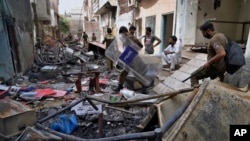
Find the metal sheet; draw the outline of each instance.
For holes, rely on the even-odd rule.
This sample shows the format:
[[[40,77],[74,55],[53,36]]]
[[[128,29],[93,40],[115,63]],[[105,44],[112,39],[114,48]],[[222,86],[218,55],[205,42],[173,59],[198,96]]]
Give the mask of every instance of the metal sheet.
[[[15,73],[14,74],[14,69],[12,61],[13,61],[11,57],[11,53],[7,33],[5,24],[4,24],[5,22],[1,16],[0,18],[0,41],[1,45],[0,58],[0,77],[2,77],[6,80],[10,79]]]
[[[230,125],[236,124],[239,125],[246,125],[250,123],[250,118],[245,114],[250,112],[250,101],[249,99],[250,95],[250,91],[246,92],[242,92],[231,86],[225,83],[222,83],[216,80],[210,81],[206,89],[203,94],[198,94],[188,108],[169,133],[163,140],[170,141],[168,140],[174,141],[178,141],[183,140],[187,141],[202,140],[209,140],[213,141],[220,140],[229,140],[230,134]]]
[[[22,131],[25,127],[30,126],[34,124],[36,120],[36,115],[35,111],[24,105],[16,101],[9,99],[4,99],[0,101],[0,132],[6,136],[10,136],[18,133]]]

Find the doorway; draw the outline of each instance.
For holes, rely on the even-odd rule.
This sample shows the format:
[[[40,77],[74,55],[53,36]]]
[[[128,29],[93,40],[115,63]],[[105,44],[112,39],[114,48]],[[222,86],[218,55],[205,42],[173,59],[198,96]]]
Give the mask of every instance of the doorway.
[[[174,15],[175,14],[172,13],[168,14],[162,15],[162,31],[161,36],[162,42],[160,51],[162,51],[166,48],[164,47],[167,47],[169,38],[172,36],[173,32],[173,19]]]

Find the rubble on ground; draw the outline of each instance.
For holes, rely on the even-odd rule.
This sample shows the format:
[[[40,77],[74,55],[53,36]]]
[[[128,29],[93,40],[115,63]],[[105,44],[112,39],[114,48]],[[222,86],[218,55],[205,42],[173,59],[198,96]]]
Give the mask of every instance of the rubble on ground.
[[[153,129],[158,127],[156,119],[154,124],[147,126],[156,113],[156,109],[152,105],[153,101],[147,101],[129,104],[129,103],[113,105],[111,104],[147,97],[150,93],[148,95],[137,93],[132,90],[124,90],[123,94],[119,92],[115,92],[111,89],[118,86],[117,78],[119,73],[114,71],[108,73],[104,56],[98,54],[83,47],[76,42],[67,45],[63,45],[64,47],[53,47],[56,43],[50,46],[41,46],[36,48],[36,59],[32,68],[24,74],[19,74],[7,82],[3,82],[0,86],[1,93],[0,97],[2,101],[11,101],[27,108],[33,111],[34,115],[27,125],[26,122],[15,124],[16,129],[9,133],[3,132],[6,127],[19,121],[11,121],[0,129],[2,134],[3,139],[31,140],[34,139],[49,139],[62,140],[61,136],[42,129],[42,127],[52,129],[60,133],[73,136],[84,139],[92,139],[104,137],[111,137],[120,135],[136,133]],[[28,116],[26,111],[12,115],[3,111],[2,110],[0,119],[4,120],[3,112],[6,117],[12,117],[18,118],[24,115]],[[128,91],[134,93],[133,98],[123,95]],[[12,110],[7,107],[2,107],[8,110]]]

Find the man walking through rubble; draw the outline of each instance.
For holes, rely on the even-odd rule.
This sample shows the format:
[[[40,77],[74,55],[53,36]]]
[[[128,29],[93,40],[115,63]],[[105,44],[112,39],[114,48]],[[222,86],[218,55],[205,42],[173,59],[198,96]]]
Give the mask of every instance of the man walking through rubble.
[[[107,50],[109,46],[114,39],[115,38],[112,34],[112,29],[111,28],[107,28],[107,34],[102,42],[104,44],[105,42],[106,46],[106,50]],[[113,68],[113,63],[111,59],[110,61],[110,59],[106,57],[107,66],[109,74],[111,72]]]
[[[192,73],[191,76],[191,86],[194,86],[199,83],[199,80],[202,79],[209,77],[212,79],[214,79],[217,77],[219,77],[221,82],[222,80],[223,82],[225,70],[226,67],[225,66],[224,58],[226,55],[225,49],[227,40],[224,34],[215,31],[214,26],[210,21],[206,22],[200,26],[200,29],[202,33],[205,38],[210,39],[210,42],[207,50],[208,52],[207,58],[207,62],[201,67],[197,70]]]
[[[134,42],[140,47],[142,48],[143,46],[141,42],[134,36],[135,30],[136,32],[136,27],[132,25],[133,26],[130,26],[129,30],[129,34],[127,34],[128,32],[127,28],[123,26],[120,28],[119,33],[120,34],[124,34],[130,38],[128,39],[130,39]],[[118,79],[119,83],[118,86],[115,90],[114,88],[114,91],[121,91],[119,90],[123,89],[123,85],[126,80],[126,78],[128,74],[129,73],[125,70],[121,72],[119,76],[119,81]]]
[[[83,33],[83,37],[82,35],[83,39],[83,46],[86,47],[87,47],[88,41],[88,36],[84,31]]]
[[[92,41],[96,41],[96,37],[97,38],[95,34],[96,33],[92,33]]]

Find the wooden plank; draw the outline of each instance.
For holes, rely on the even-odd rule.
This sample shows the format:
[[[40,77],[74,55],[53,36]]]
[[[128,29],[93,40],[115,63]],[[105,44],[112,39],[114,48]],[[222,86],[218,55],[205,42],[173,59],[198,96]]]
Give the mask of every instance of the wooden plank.
[[[158,110],[158,115],[159,123],[160,127],[162,127],[164,123],[168,121],[178,109],[182,104],[184,102],[185,102],[191,92],[187,92],[189,93],[184,93],[170,98],[170,99],[165,100],[158,104],[156,106]]]

